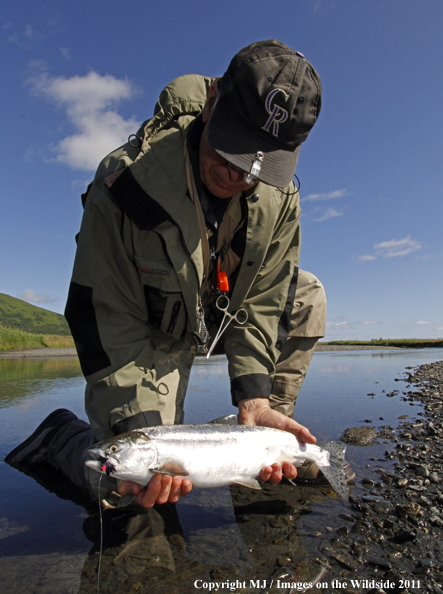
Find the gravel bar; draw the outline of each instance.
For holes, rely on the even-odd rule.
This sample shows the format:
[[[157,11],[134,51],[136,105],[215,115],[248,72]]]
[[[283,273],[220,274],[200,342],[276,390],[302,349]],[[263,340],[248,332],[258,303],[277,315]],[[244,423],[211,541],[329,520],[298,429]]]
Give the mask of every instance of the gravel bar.
[[[422,404],[424,409],[419,420],[402,420],[397,428],[386,426],[379,431],[378,438],[392,442],[392,447],[385,454],[385,458],[376,461],[378,479],[374,480],[370,469],[367,477],[360,477],[350,498],[350,512],[338,533],[320,547],[329,565],[328,580],[331,585],[337,579],[337,588],[331,588],[330,591],[371,593],[375,592],[408,593],[428,592],[443,593],[443,497],[442,489],[443,470],[443,361],[420,366],[405,375],[406,387],[412,390],[402,392],[402,398],[412,405]],[[352,586],[356,579],[360,587]]]

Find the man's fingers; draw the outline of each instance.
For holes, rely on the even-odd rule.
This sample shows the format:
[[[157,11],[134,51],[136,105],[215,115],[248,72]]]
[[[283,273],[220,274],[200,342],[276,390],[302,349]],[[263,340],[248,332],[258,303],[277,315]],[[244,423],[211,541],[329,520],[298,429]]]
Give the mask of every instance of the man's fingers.
[[[168,500],[170,503],[174,503],[178,501],[180,496],[181,478],[182,477],[173,477],[171,483],[170,491]]]
[[[162,479],[162,475],[156,474],[151,479],[146,489],[140,492],[136,497],[135,502],[142,507],[147,508],[152,508],[161,492]]]
[[[283,472],[282,471],[282,467],[279,463],[276,463],[272,464],[272,474],[269,480],[270,483],[275,485],[280,483],[282,479]]]
[[[292,433],[301,441],[308,443],[316,443],[316,439],[310,432],[310,430],[293,419],[286,418],[287,420],[286,426],[286,430]]]
[[[156,503],[161,504],[168,502],[171,490],[172,481],[172,477],[167,475],[162,475],[162,477],[160,493],[157,498]]]
[[[306,443],[316,443],[316,439],[310,432],[308,428],[298,423],[298,422],[271,408],[267,399],[257,399],[244,400],[239,402],[239,412],[238,419],[240,425],[253,425],[274,428],[289,432],[293,434],[302,441]]]
[[[291,480],[295,479],[297,475],[297,470],[295,466],[292,463],[288,462],[283,462],[282,467],[284,475]]]
[[[167,502],[176,503],[180,498],[188,494],[192,489],[192,482],[188,479],[184,479],[180,476],[176,476],[172,477],[167,475],[156,474],[151,479],[146,489],[141,491],[139,485],[126,481],[124,483],[130,483],[132,486],[121,484],[119,486],[119,492],[131,492],[136,495],[135,502],[142,507],[148,509],[152,507],[156,504],[163,504]],[[128,488],[133,489],[134,485],[139,491],[124,491]]]
[[[260,472],[259,477],[259,481],[262,482],[268,482],[272,474],[272,470],[273,470],[271,466],[265,466]]]
[[[316,437],[311,434],[308,428],[302,426],[299,435],[300,440],[306,443],[315,444],[317,440]]]
[[[180,496],[183,497],[190,493],[192,489],[192,484],[191,480],[187,479],[183,479],[185,480],[182,480],[180,491]]]
[[[262,469],[259,475],[260,482],[269,482],[274,485],[280,483],[282,479],[283,472],[282,471],[282,467],[279,463],[275,463],[270,466],[267,466]]]
[[[270,466],[266,466],[261,470],[258,478],[260,482],[268,482],[268,481],[272,484],[277,484],[281,482],[283,474],[291,480],[295,479],[297,475],[297,469],[292,463],[288,462],[283,462],[282,465],[275,463]]]

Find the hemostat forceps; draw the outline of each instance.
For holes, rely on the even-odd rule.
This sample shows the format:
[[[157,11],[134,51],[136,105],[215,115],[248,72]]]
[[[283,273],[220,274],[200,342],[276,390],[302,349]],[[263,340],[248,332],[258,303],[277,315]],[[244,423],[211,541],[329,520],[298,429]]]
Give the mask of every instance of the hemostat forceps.
[[[217,343],[219,339],[228,326],[233,319],[239,324],[244,324],[248,318],[248,314],[246,310],[242,308],[238,310],[233,314],[231,314],[227,311],[229,307],[230,303],[230,299],[225,295],[220,295],[216,301],[216,306],[220,311],[224,312],[224,315],[218,331],[207,354],[207,359],[208,359]]]

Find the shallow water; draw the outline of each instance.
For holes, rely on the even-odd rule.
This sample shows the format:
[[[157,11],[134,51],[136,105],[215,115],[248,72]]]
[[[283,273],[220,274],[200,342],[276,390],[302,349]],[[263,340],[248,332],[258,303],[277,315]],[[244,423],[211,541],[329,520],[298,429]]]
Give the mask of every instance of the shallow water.
[[[297,563],[316,555],[318,539],[326,524],[334,531],[338,525],[337,515],[350,510],[327,489],[295,488],[287,484],[275,487],[267,486],[259,493],[242,488],[195,491],[175,506],[162,506],[161,510],[139,515],[109,512],[104,517],[105,550],[102,569],[102,592],[147,591],[146,578],[150,579],[149,592],[197,592],[194,580],[268,578],[283,557]],[[3,460],[7,453],[30,434],[46,415],[56,408],[65,406],[84,419],[83,402],[84,381],[76,357],[41,359],[0,359],[0,558],[1,592],[67,593],[72,592],[95,592],[99,522],[97,507],[57,476],[45,476],[46,489],[32,478],[6,465]],[[401,396],[408,389],[402,379],[407,368],[443,359],[443,349],[417,350],[343,351],[315,353],[296,408],[296,418],[311,429],[321,442],[339,438],[345,428],[366,425],[378,428],[386,425],[397,426],[399,416],[416,419],[423,410]],[[204,422],[235,411],[230,402],[226,360],[221,356],[208,360],[198,359],[192,371],[185,412],[185,422]],[[348,447],[347,456],[357,473],[357,493],[362,478],[371,474],[370,461],[381,457],[392,444],[380,440],[370,448]]]

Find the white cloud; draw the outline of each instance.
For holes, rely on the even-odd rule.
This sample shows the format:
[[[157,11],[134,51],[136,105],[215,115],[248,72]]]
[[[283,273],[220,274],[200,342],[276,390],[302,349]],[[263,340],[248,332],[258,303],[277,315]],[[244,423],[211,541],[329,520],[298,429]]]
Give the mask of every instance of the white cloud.
[[[342,316],[337,316],[334,321],[330,321],[326,323],[326,326],[329,330],[336,331],[353,329],[359,326],[381,326],[383,322],[379,322],[374,320],[365,320],[352,322],[348,321]]]
[[[328,322],[327,324],[326,322],[326,327],[330,329],[335,330],[349,329],[353,327],[349,322]]]
[[[129,135],[137,130],[139,123],[134,119],[126,120],[112,108],[118,101],[131,99],[137,91],[131,81],[118,79],[111,75],[101,75],[95,72],[91,72],[84,76],[75,76],[70,78],[50,76],[47,72],[41,72],[28,80],[35,94],[46,97],[65,109],[67,117],[75,129],[75,133],[68,136],[59,143],[56,150],[56,160],[65,163],[75,169],[91,171],[95,170],[99,162],[106,154],[126,141]]]
[[[302,197],[302,201],[321,201],[333,199],[341,198],[350,193],[347,189],[341,189],[325,193],[311,194],[303,198]]]
[[[50,303],[55,300],[46,295],[42,295],[38,294],[34,291],[32,289],[28,289],[18,296],[18,298],[30,303],[37,303],[41,304],[46,303]]]
[[[46,34],[35,30],[31,25],[27,24],[19,33],[15,31],[8,34],[7,40],[12,43],[23,49],[30,49],[37,43],[45,39],[46,38]],[[2,29],[6,31],[10,31],[13,27],[12,23],[7,23]]]
[[[374,260],[379,257],[388,258],[405,256],[422,249],[422,245],[416,240],[412,239],[410,235],[400,240],[393,239],[383,242],[374,245],[375,254],[369,255],[363,255],[359,257],[359,260],[364,261]]]
[[[380,252],[383,257],[388,258],[402,256],[407,255],[418,250],[423,246],[417,241],[412,239],[410,235],[403,239],[399,240],[394,239],[377,244],[373,247]]]
[[[425,321],[418,321],[417,320],[416,325],[431,325],[431,322]]]
[[[314,217],[314,221],[319,222],[323,222],[332,218],[338,217],[343,215],[343,213],[338,211],[334,208],[330,208],[325,211],[319,216],[315,218]],[[317,208],[315,212],[317,212]]]

